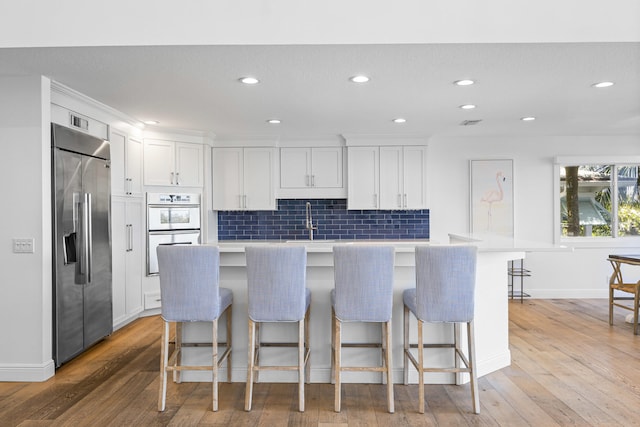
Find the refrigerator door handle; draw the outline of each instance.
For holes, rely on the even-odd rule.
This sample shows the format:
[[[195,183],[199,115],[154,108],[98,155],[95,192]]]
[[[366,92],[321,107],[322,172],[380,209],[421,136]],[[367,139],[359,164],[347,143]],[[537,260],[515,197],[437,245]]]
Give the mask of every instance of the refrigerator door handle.
[[[84,276],[84,284],[91,283],[92,279],[92,228],[91,193],[85,193],[84,196],[82,211],[82,248],[83,252],[82,261],[81,272]]]

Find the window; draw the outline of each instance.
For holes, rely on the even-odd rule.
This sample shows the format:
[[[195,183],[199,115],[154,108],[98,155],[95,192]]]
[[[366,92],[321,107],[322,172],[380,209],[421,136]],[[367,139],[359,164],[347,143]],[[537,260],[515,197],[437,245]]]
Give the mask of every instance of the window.
[[[603,162],[571,162],[567,160],[558,162],[558,197],[560,232],[561,237],[620,237],[640,235],[640,199],[639,195],[640,177],[640,163]]]

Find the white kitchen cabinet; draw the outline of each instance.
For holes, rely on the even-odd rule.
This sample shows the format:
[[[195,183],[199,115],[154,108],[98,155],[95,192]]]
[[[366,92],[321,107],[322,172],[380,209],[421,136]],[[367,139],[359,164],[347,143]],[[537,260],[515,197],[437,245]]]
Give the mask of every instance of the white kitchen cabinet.
[[[152,139],[145,139],[144,144],[144,185],[176,186],[203,187],[203,146],[198,144]]]
[[[426,146],[375,146],[369,147],[361,146],[349,147],[348,156],[348,209],[377,209],[394,210],[423,209],[427,208],[426,179]]]
[[[113,196],[111,208],[112,254],[113,326],[117,329],[137,318],[139,313],[143,311],[142,290],[142,283],[144,256],[144,229],[143,225],[144,211],[143,197],[137,198],[122,196]]]
[[[360,147],[348,147],[348,157],[348,209],[364,209],[366,210],[377,209],[379,205],[379,147],[358,146]]]
[[[268,147],[225,148],[212,148],[213,184],[212,206],[214,210],[276,210],[276,204],[274,178],[275,158],[275,149]]]
[[[304,148],[296,147],[285,147],[280,149],[281,162],[280,187],[284,189],[289,188],[343,188],[343,147],[308,147]]]
[[[111,128],[110,136],[111,152],[111,163],[112,195],[124,195],[137,197],[141,197],[143,193],[142,188],[142,172],[143,168],[142,159],[142,141],[125,133]]]
[[[421,209],[426,208],[426,148],[422,146],[381,146],[380,151],[380,209]]]

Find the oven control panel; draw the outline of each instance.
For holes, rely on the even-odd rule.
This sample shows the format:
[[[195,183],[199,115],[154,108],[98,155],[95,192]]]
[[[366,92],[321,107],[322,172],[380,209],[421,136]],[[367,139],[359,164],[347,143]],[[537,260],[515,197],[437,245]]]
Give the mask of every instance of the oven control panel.
[[[200,205],[200,194],[181,193],[179,194],[151,193],[147,193],[147,204],[160,204],[164,205],[169,204],[187,204]]]

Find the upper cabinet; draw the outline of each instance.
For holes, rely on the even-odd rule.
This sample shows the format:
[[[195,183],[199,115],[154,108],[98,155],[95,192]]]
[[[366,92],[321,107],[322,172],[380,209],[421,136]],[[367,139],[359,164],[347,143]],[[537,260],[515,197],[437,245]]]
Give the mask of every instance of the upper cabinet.
[[[343,156],[343,146],[327,146],[325,147],[284,147],[280,149],[280,197],[345,197],[343,177],[344,173]]]
[[[379,208],[379,147],[361,146],[363,147],[348,147],[348,209],[361,209],[370,210]]]
[[[348,193],[348,209],[375,209],[396,210],[427,209],[426,172],[426,146],[355,146],[348,149],[348,180],[349,184]]]
[[[203,146],[198,144],[152,139],[145,139],[144,144],[144,185],[203,187]]]
[[[380,147],[380,209],[422,209],[427,207],[426,194],[426,146],[405,146],[403,147]]]
[[[276,204],[274,178],[275,160],[275,149],[270,147],[260,147],[228,148],[212,148],[213,187],[212,204],[214,210],[276,210]]]
[[[143,149],[141,139],[129,136],[126,133],[112,128],[110,134],[112,190],[113,195],[120,195],[141,197],[143,193],[142,186],[142,173],[143,167],[142,158]]]

